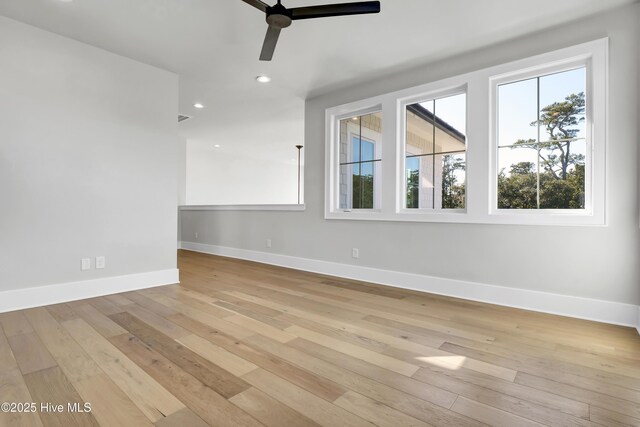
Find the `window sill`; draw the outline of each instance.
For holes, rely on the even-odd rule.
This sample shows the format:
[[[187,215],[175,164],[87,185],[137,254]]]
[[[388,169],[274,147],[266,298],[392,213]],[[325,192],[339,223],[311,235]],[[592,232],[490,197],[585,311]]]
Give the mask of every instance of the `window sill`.
[[[303,204],[274,204],[272,205],[187,205],[179,206],[179,211],[305,211],[307,207]]]
[[[332,220],[350,220],[373,221],[442,223],[474,224],[517,225],[548,226],[606,226],[604,219],[590,214],[560,213],[503,212],[488,214],[470,214],[463,211],[441,212],[407,212],[403,210],[397,213],[367,211],[363,212],[350,211],[325,212],[325,219]]]

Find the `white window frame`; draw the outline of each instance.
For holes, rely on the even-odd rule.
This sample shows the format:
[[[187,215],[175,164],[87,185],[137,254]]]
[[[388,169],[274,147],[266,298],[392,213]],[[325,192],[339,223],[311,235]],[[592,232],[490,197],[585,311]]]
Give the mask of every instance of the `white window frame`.
[[[463,94],[467,95],[467,85],[465,84],[458,87],[444,89],[420,94],[405,98],[399,99],[399,105],[401,117],[399,121],[399,134],[402,135],[399,150],[399,155],[402,166],[399,171],[397,195],[399,199],[397,212],[403,215],[419,213],[438,214],[457,214],[466,213],[467,209],[466,193],[467,179],[465,170],[465,209],[427,208],[406,208],[406,173],[405,169],[407,126],[406,117],[406,109],[408,105]],[[468,121],[469,115],[468,103],[466,101],[465,106],[465,123]],[[469,145],[469,138],[465,135],[466,140],[465,159],[465,167],[466,165],[466,155]],[[437,155],[435,152],[431,155]]]
[[[568,223],[605,224],[605,205],[606,127],[606,103],[607,47],[606,39],[562,50],[572,55],[561,56],[556,52],[542,56],[550,57],[541,64],[530,60],[521,61],[521,68],[492,76],[490,80],[490,103],[491,121],[490,140],[491,144],[490,157],[490,197],[489,214],[496,217],[503,217],[507,221],[521,223]],[[500,85],[575,69],[584,67],[586,71],[585,92],[586,101],[585,116],[586,159],[585,164],[585,209],[499,209],[497,189],[498,161],[498,89]]]
[[[469,223],[542,225],[606,225],[606,184],[608,53],[608,38],[603,38],[551,52],[414,87],[327,109],[325,115],[326,127],[325,180],[325,219],[335,219]],[[588,182],[585,189],[585,209],[549,210],[517,210],[497,209],[497,85],[519,76],[548,74],[548,70],[575,69],[577,65],[587,67],[586,83],[587,87],[586,122],[587,145],[591,159],[587,168]],[[405,127],[405,106],[413,101],[431,99],[461,92],[461,88],[466,88],[467,100],[466,201],[464,210],[442,209],[406,209],[404,197]],[[379,208],[368,210],[359,209],[350,211],[339,210],[339,119],[370,113],[382,110],[382,134]]]
[[[332,112],[326,111],[326,133],[332,143],[326,146],[326,165],[330,172],[325,174],[326,193],[325,198],[325,206],[330,207],[331,211],[339,214],[348,213],[350,218],[380,213],[381,199],[381,182],[376,183],[374,178],[374,209],[346,209],[340,208],[339,198],[340,194],[340,120],[382,111],[382,103],[373,99],[350,104],[332,109]],[[381,152],[380,159],[374,167],[374,174],[377,174],[378,180],[382,181],[384,169],[382,164],[384,160],[382,149],[384,145],[384,112],[383,114],[383,123],[382,142],[374,144],[376,155]],[[349,154],[351,154],[351,136],[349,132]],[[351,183],[348,187],[351,191]]]

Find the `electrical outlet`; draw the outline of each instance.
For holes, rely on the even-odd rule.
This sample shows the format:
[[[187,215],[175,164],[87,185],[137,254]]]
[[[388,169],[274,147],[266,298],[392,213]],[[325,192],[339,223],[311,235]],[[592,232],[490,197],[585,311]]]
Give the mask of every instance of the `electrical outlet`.
[[[267,239],[266,242],[266,246],[267,248],[271,248],[272,247],[272,243],[271,239]]]
[[[352,258],[357,258],[355,259],[359,258],[359,249],[357,248],[352,248]]]
[[[194,235],[196,240],[198,239],[198,233],[197,231]]]
[[[91,269],[91,259],[89,258],[84,258],[82,259],[81,260],[81,270],[83,271]]]
[[[104,256],[97,256],[95,260],[95,268],[98,269],[104,269],[106,266],[106,257]]]

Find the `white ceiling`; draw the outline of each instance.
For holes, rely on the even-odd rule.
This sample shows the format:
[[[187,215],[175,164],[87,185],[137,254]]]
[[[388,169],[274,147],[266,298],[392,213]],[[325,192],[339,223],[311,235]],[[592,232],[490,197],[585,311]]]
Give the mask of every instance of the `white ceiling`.
[[[180,78],[180,112],[195,117],[180,125],[182,135],[191,140],[212,144],[236,139],[239,132],[244,133],[242,151],[252,151],[251,141],[267,141],[263,148],[280,143],[278,136],[295,127],[298,136],[300,124],[291,123],[301,119],[304,99],[358,78],[373,78],[410,64],[426,63],[539,30],[625,4],[634,0],[382,0],[382,13],[375,15],[298,21],[283,31],[272,63],[259,62],[258,57],[266,28],[263,13],[238,0],[0,0],[0,14],[179,74]],[[340,3],[334,0],[284,0],[285,6],[294,7],[322,3]],[[270,75],[274,80],[268,85],[259,85],[253,78],[262,73]],[[295,136],[284,142],[288,148],[299,142]],[[207,108],[197,111],[191,105],[201,101]]]

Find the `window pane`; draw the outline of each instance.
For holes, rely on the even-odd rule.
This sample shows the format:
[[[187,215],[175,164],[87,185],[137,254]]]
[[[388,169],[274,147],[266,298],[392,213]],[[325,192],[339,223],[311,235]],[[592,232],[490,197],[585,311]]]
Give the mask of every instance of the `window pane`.
[[[557,145],[562,145],[565,156],[560,158],[559,162],[553,167],[548,167],[544,166],[546,163],[541,164],[540,187],[540,209],[584,209],[585,205],[585,170],[586,142],[584,139]],[[549,154],[545,154],[545,150],[542,150],[540,155],[549,157]]]
[[[580,68],[573,70],[548,75],[540,78],[540,141],[576,138],[585,138],[585,96],[586,68]]]
[[[537,90],[537,79],[535,78],[498,86],[498,142],[499,146],[506,146],[514,144],[518,141],[537,140],[537,134],[536,123],[538,115]]]
[[[340,161],[339,184],[339,197],[338,204],[341,209],[371,209],[376,207],[375,193],[378,185],[378,178],[382,136],[382,116],[380,112],[346,118],[340,121]]]
[[[408,157],[405,164],[406,172],[406,207],[410,209],[413,208],[425,208],[432,209],[434,206],[434,185],[433,181],[434,161],[435,159],[433,155],[427,155],[418,157]]]
[[[427,101],[406,106],[406,119],[407,123],[406,136],[406,149],[407,155],[417,155],[433,153],[434,145],[433,112],[433,107],[434,101]]]
[[[340,166],[339,185],[339,209],[352,209],[352,204],[351,195],[352,183],[353,165],[349,164]]]
[[[361,160],[364,161],[371,161],[375,159],[375,154],[374,150],[375,148],[374,143],[365,140],[361,140],[360,144],[361,152]]]
[[[509,134],[516,130],[524,132],[521,128],[502,121],[503,116],[517,112],[518,101],[510,99],[511,104],[503,103],[503,94],[507,100],[508,89],[512,91],[519,85],[534,83],[526,92],[523,87],[521,95],[532,99],[528,103],[535,103],[540,107],[538,119],[532,123],[536,135],[529,138],[515,138],[510,147],[499,148],[498,195],[498,208],[505,209],[585,209],[585,165],[586,159],[585,120],[585,92],[586,68],[582,68],[551,74],[499,87],[500,103],[500,131]],[[504,137],[500,135],[499,143],[504,144]]]
[[[406,208],[419,208],[419,181],[420,159],[419,157],[408,157],[406,160],[405,170],[406,184]]]
[[[375,205],[375,185],[377,185],[375,181],[375,162],[365,162],[349,165],[342,165],[340,169],[340,209],[373,209]]]
[[[437,155],[435,157],[436,169],[435,174],[436,178],[435,185],[436,191],[434,203],[436,208],[449,209],[465,209],[466,181],[466,157],[465,153]]]
[[[352,146],[351,144],[352,149],[351,162],[359,162],[361,157],[361,137],[358,135],[354,135],[351,140]]]
[[[435,100],[435,114],[436,128],[435,153],[442,153],[458,151],[464,151],[466,148],[466,94],[459,94],[450,97],[440,98]]]
[[[504,147],[499,149],[498,158],[499,169],[498,178],[498,209],[537,209],[537,150],[529,148],[519,148]]]

